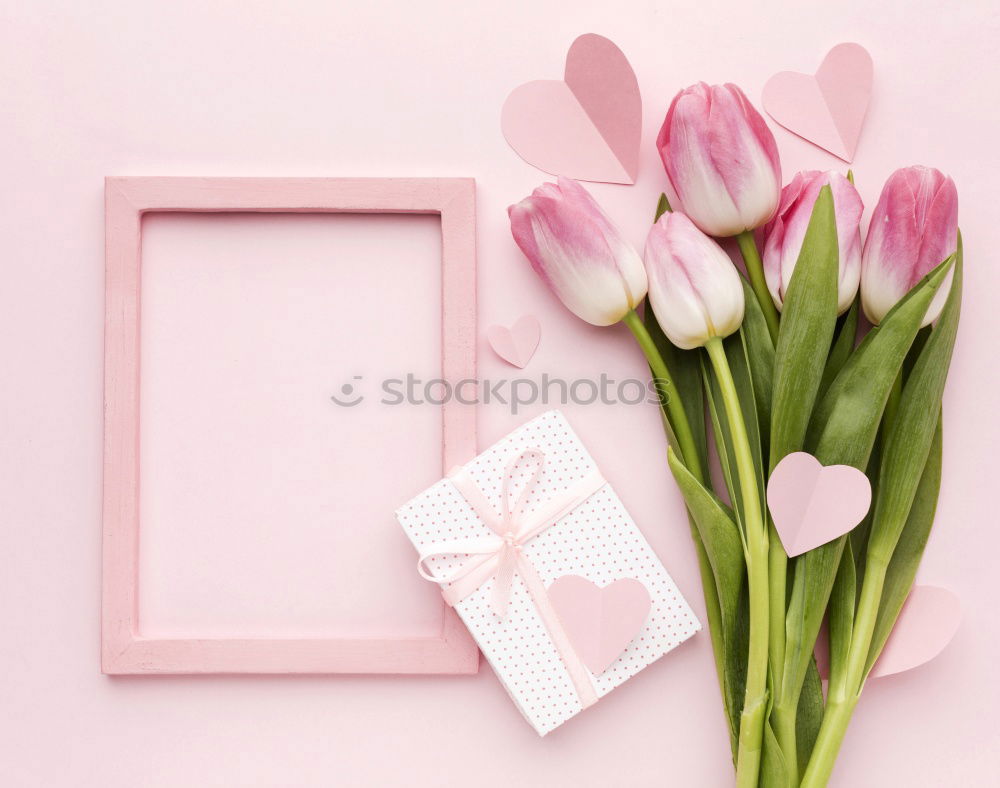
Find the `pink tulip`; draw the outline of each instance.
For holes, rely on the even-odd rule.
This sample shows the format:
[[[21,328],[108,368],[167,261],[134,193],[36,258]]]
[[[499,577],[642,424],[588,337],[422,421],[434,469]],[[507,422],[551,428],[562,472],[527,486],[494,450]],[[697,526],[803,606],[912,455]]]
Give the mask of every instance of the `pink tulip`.
[[[846,177],[836,172],[807,171],[798,173],[783,190],[777,216],[767,225],[763,261],[763,266],[767,285],[776,306],[780,310],[798,258],[817,197],[823,185],[830,185],[834,203],[839,251],[838,313],[842,313],[849,308],[857,292],[861,275],[861,245],[860,224],[863,208],[862,200],[854,186]]]
[[[957,250],[957,227],[958,197],[954,181],[937,170],[919,165],[896,170],[886,181],[871,220],[863,254],[861,283],[862,303],[868,319],[877,324],[904,295],[928,273]],[[950,289],[951,273],[939,290],[927,311],[923,325],[928,325],[936,319],[943,307]]]
[[[682,91],[673,99],[658,137],[657,144],[668,176],[679,203],[676,207],[686,213],[697,226],[710,235],[726,238],[759,227],[771,219],[778,205],[781,180],[779,157],[773,135],[760,115],[737,86],[731,84],[711,86],[699,83]]]
[[[649,300],[660,326],[673,344],[684,350],[702,346],[712,337],[726,337],[739,329],[744,313],[744,293],[740,277],[728,256],[716,242],[702,233],[685,214],[668,212],[663,215],[650,231],[645,248],[645,262],[649,283]]]
[[[617,323],[640,303],[646,294],[647,280],[641,259],[586,190],[572,179],[560,177],[557,184],[546,183],[535,190],[532,195],[508,209],[513,237],[537,273],[569,310],[587,322],[600,326]]]

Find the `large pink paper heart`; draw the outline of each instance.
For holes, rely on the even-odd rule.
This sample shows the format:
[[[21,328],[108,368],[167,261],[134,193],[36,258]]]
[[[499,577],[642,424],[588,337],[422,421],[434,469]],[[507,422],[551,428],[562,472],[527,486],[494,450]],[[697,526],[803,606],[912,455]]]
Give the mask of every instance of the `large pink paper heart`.
[[[621,50],[610,40],[595,34],[585,34],[574,40],[567,55],[564,80],[532,81],[519,86],[509,95],[502,108],[501,127],[508,142],[525,161],[546,172],[581,180],[632,184],[637,178],[642,117],[640,92],[634,72]]]
[[[883,650],[870,675],[874,677],[881,677],[905,671],[926,663],[938,655],[954,637],[961,619],[961,607],[959,598],[952,592],[944,588],[932,586],[914,586],[910,592]]]
[[[861,46],[854,43],[841,43],[829,51],[814,76],[793,72],[781,72],[771,77],[765,85],[762,98],[764,108],[778,123],[798,135],[849,162],[853,159],[870,99],[873,79],[873,65],[871,55]]]
[[[568,575],[556,579],[548,589],[549,599],[573,647],[589,670],[596,675],[603,673],[619,656],[642,628],[649,614],[651,603],[648,591],[640,581],[627,578],[619,579],[602,588],[582,576]]]
[[[810,453],[796,452],[784,457],[773,470],[767,486],[767,502],[776,529],[787,554],[796,556],[830,541],[850,531],[866,516],[871,503],[871,485],[864,473],[852,467],[843,465],[822,466]]]
[[[520,318],[509,328],[502,325],[492,325],[487,330],[487,338],[494,351],[502,358],[511,364],[520,368],[524,368],[532,358],[540,340],[540,323],[534,316],[525,315]]]

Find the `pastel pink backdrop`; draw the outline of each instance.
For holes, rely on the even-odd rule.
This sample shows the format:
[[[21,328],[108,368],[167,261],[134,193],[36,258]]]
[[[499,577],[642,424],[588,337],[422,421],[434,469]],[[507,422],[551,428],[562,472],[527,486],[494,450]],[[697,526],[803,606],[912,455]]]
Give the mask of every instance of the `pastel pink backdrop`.
[[[509,240],[504,208],[546,178],[506,147],[498,113],[509,90],[527,80],[560,77],[567,47],[581,32],[602,32],[621,46],[634,66],[645,99],[640,175],[635,187],[596,185],[592,189],[638,245],[664,180],[652,142],[670,96],[694,80],[738,82],[757,103],[766,78],[779,70],[813,71],[832,44],[852,40],[866,45],[876,62],[872,103],[853,166],[869,210],[886,175],[896,166],[924,162],[953,174],[960,190],[968,284],[962,328],[946,400],[946,469],[938,519],[918,581],[948,586],[963,599],[964,621],[951,646],[930,665],[871,684],[845,742],[834,785],[989,785],[1000,765],[1000,686],[994,664],[1000,636],[996,605],[995,451],[995,348],[998,229],[995,204],[1000,124],[993,50],[1000,23],[993,3],[898,2],[876,11],[859,0],[809,7],[783,0],[763,11],[716,0],[685,6],[651,2],[359,3],[182,0],[169,4],[0,0],[0,148],[3,285],[0,289],[0,340],[5,367],[0,396],[0,556],[0,702],[0,756],[5,782],[20,786],[219,786],[574,785],[727,785],[731,775],[707,635],[700,635],[543,741],[524,723],[489,669],[465,678],[312,677],[290,678],[169,677],[108,679],[98,673],[103,274],[103,178],[104,174],[474,176],[478,183],[481,376],[494,378],[516,372],[488,350],[484,327],[533,311],[542,322],[542,342],[524,375],[641,377],[645,367],[623,331],[591,329],[562,311],[536,280]],[[681,504],[664,468],[658,416],[651,407],[567,407],[568,416],[699,614],[700,591]],[[167,551],[150,568],[157,583],[146,597],[163,628],[203,626],[162,575],[182,557]],[[785,169],[843,167],[837,159],[774,125]],[[278,603],[253,588],[258,618],[246,622],[232,598],[221,600],[239,628],[285,627]],[[483,447],[543,407],[514,416],[501,406],[483,408],[478,422]],[[184,251],[183,223],[158,228],[162,255]],[[289,598],[308,600],[320,576],[311,555],[308,572]],[[324,612],[313,600],[293,626],[315,628]],[[206,253],[229,261],[238,253],[214,236]],[[322,626],[339,627],[352,612],[337,606]],[[412,460],[426,462],[427,451],[413,446]],[[382,556],[379,569],[407,564]],[[316,271],[306,249],[295,258]],[[295,576],[285,554],[281,572]],[[373,320],[386,313],[372,302]]]

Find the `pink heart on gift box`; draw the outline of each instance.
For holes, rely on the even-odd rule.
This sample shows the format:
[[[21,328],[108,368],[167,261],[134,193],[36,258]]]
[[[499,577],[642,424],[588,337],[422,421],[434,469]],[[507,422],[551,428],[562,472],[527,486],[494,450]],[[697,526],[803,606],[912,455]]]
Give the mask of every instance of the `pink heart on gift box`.
[[[568,575],[556,579],[548,589],[549,599],[570,642],[588,669],[596,675],[603,673],[619,656],[642,628],[649,614],[651,603],[648,591],[640,581],[627,578],[617,580],[602,588],[582,576]]]
[[[814,76],[790,71],[781,72],[771,77],[765,85],[762,97],[763,107],[778,123],[798,135],[849,162],[853,159],[872,92],[873,72],[872,58],[862,46],[854,43],[842,43],[830,50]]]
[[[585,34],[574,40],[567,55],[564,80],[538,80],[519,85],[507,98],[501,111],[501,127],[506,140],[524,160],[543,171],[580,180],[633,184],[637,178],[642,119],[641,99],[635,74],[622,51],[610,40],[595,34]]]
[[[511,364],[520,368],[524,368],[532,358],[540,340],[540,323],[534,316],[525,315],[520,318],[510,327],[499,325],[490,326],[487,330],[487,338],[494,351],[502,358]]]
[[[767,502],[776,529],[787,554],[796,556],[830,541],[850,531],[866,516],[871,503],[871,488],[869,480],[861,471],[846,465],[823,466],[816,458],[806,452],[795,452],[784,457],[774,469],[767,486]]]

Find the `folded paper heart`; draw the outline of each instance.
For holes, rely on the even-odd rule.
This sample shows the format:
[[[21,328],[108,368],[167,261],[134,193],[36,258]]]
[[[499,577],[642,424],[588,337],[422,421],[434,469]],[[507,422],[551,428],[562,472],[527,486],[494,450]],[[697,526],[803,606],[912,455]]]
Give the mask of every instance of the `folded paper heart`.
[[[628,578],[619,579],[602,588],[582,576],[568,575],[557,578],[548,589],[549,599],[573,647],[589,670],[596,675],[603,673],[621,654],[642,628],[649,614],[651,603],[648,591],[640,581]]]
[[[862,46],[854,43],[841,43],[829,51],[814,76],[795,72],[781,72],[772,76],[764,86],[762,101],[765,110],[781,125],[812,143],[849,162],[853,159],[870,99],[873,79],[873,66],[871,56]]]
[[[882,677],[912,669],[933,659],[945,648],[955,635],[961,619],[961,607],[959,598],[952,592],[944,588],[932,586],[915,586],[911,590],[881,654],[870,673],[871,677]]]
[[[523,315],[510,327],[499,325],[490,326],[487,330],[487,338],[489,343],[498,356],[511,364],[523,369],[529,362],[533,356],[540,340],[540,322],[532,315]]]
[[[823,466],[816,458],[806,452],[795,452],[784,457],[774,469],[767,486],[767,503],[776,529],[788,556],[797,556],[847,533],[865,518],[871,503],[871,485],[865,474],[853,467],[842,465]]]
[[[872,668],[868,678],[879,678],[904,672],[920,666],[932,660],[940,654],[953,638],[961,621],[961,607],[959,598],[947,589],[934,586],[914,586],[910,592],[882,652]],[[820,677],[826,679],[829,675],[829,645],[828,634],[824,626],[817,641],[815,655]]]
[[[595,34],[584,34],[574,41],[567,55],[564,80],[538,80],[519,85],[507,98],[501,112],[501,128],[509,144],[525,161],[546,172],[580,180],[632,184],[637,178],[642,117],[640,92],[635,74],[621,50],[610,40]]]

